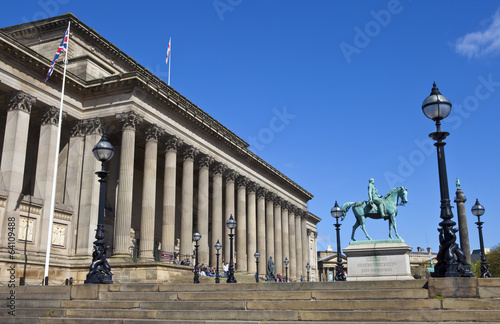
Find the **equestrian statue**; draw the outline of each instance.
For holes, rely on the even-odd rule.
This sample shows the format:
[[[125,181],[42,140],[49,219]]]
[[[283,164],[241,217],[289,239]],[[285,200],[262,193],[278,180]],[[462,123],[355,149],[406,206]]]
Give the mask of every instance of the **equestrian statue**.
[[[407,187],[399,187],[391,189],[385,196],[379,195],[374,183],[374,179],[373,178],[369,180],[368,191],[369,201],[350,202],[344,203],[341,208],[343,213],[341,219],[342,221],[351,207],[356,218],[356,223],[354,224],[352,233],[351,240],[355,241],[354,236],[355,232],[358,227],[361,227],[367,239],[372,240],[365,228],[365,224],[366,218],[380,219],[389,220],[389,237],[393,240],[392,232],[390,231],[394,230],[394,234],[398,239],[402,239],[397,232],[396,220],[397,212],[397,206],[404,206],[407,202]],[[398,204],[399,199],[401,199],[401,203]]]

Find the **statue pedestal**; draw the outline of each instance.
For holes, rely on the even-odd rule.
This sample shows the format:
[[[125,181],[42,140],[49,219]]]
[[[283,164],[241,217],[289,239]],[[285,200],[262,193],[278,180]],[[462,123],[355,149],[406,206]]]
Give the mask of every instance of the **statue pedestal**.
[[[368,241],[353,241],[343,251],[347,258],[347,266],[348,270],[347,279],[349,281],[396,280],[410,280],[415,279],[411,276],[409,254],[412,248],[405,244],[403,240],[370,240]]]

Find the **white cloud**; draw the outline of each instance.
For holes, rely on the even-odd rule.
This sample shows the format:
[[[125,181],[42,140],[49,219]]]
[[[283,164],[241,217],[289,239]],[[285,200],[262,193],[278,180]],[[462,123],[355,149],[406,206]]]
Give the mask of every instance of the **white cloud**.
[[[478,58],[483,56],[500,54],[500,11],[499,9],[491,19],[491,24],[484,30],[466,34],[465,36],[459,38],[455,43],[455,50],[458,54],[472,58]]]

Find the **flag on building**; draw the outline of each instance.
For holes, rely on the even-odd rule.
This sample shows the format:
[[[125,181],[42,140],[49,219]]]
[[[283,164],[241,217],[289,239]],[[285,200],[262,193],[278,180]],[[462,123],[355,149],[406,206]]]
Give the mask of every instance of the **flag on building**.
[[[69,24],[68,27],[66,31],[62,41],[57,50],[53,61],[50,67],[46,77],[43,82],[45,82],[49,79],[53,72],[54,67],[57,62],[58,59],[61,52],[67,53],[68,44],[69,38]]]
[[[170,37],[167,51],[166,60],[166,64],[168,64],[169,59],[171,52],[171,39]]]

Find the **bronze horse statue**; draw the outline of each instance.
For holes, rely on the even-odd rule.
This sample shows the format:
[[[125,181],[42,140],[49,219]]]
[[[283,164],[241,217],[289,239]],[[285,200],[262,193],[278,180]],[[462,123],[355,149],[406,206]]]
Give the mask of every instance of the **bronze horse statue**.
[[[350,207],[353,206],[353,212],[356,218],[356,223],[354,224],[352,233],[351,240],[355,242],[354,236],[355,232],[358,227],[361,227],[368,240],[372,240],[366,231],[365,226],[365,222],[367,217],[375,219],[380,219],[389,220],[389,237],[393,239],[391,232],[392,228],[397,238],[402,239],[397,232],[396,222],[395,218],[397,214],[398,199],[401,199],[401,206],[407,203],[407,187],[398,187],[392,189],[386,194],[382,200],[385,208],[385,214],[381,216],[379,209],[372,211],[372,206],[368,201],[350,202],[343,204],[341,208],[343,213],[341,220],[343,220]]]

